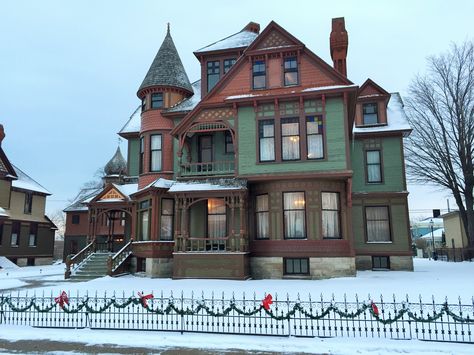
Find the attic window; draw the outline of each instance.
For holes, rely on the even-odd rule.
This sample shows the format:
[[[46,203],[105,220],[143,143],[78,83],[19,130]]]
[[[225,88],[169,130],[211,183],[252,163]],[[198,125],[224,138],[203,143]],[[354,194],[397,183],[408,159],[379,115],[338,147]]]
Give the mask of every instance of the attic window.
[[[286,86],[297,85],[298,83],[298,65],[296,57],[291,57],[289,58],[285,58],[284,63],[284,85]]]
[[[207,90],[208,92],[212,90],[212,88],[216,85],[219,80],[220,76],[220,62],[218,61],[209,61],[211,62],[207,62]]]
[[[364,125],[368,125],[377,124],[378,122],[378,107],[377,103],[365,103],[367,104],[363,104],[363,123]]]
[[[229,59],[225,59],[224,62],[224,74],[228,72],[235,63],[236,62],[236,58],[233,58]]]
[[[158,109],[163,107],[163,93],[153,93],[151,96],[151,108],[154,109]]]
[[[266,88],[266,70],[265,61],[261,60],[260,60],[253,62],[253,89],[262,89]]]

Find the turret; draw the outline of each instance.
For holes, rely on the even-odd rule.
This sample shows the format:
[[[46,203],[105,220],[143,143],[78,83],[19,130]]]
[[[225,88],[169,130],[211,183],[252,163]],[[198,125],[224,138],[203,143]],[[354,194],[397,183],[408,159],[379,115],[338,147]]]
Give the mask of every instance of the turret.
[[[123,156],[121,152],[120,147],[118,147],[114,155],[104,167],[104,171],[105,175],[103,179],[105,184],[110,183],[123,183],[124,179],[127,175],[127,163]]]

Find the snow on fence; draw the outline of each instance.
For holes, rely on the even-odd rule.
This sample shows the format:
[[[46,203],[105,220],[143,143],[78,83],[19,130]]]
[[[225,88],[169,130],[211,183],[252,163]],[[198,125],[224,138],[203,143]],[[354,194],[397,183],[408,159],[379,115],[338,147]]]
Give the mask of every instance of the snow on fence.
[[[407,298],[398,302],[394,295],[389,302],[381,296],[376,300],[369,297],[361,301],[357,295],[351,301],[345,296],[339,302],[333,297],[325,300],[323,296],[291,299],[287,296],[283,299],[269,294],[260,300],[255,294],[249,298],[243,293],[242,297],[209,296],[174,297],[172,293],[168,296],[138,293],[129,297],[113,295],[74,296],[63,292],[58,296],[18,294],[0,294],[0,324],[8,324],[50,328],[78,328],[143,330],[258,335],[310,337],[372,337],[398,339],[413,339],[470,343],[474,341],[474,299],[468,304],[463,304],[460,298],[456,303],[449,303],[447,299],[442,303],[435,302],[434,298],[429,302],[425,302],[420,298],[413,303]]]

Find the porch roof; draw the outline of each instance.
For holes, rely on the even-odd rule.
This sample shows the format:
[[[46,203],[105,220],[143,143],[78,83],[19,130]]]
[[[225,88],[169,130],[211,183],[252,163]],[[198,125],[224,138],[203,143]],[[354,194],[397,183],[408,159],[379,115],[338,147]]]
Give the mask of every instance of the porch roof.
[[[247,190],[246,186],[239,184],[233,183],[235,184],[230,184],[222,183],[222,184],[206,182],[175,182],[168,191],[171,193],[187,192],[210,191],[221,191],[234,190],[236,191],[241,190]]]

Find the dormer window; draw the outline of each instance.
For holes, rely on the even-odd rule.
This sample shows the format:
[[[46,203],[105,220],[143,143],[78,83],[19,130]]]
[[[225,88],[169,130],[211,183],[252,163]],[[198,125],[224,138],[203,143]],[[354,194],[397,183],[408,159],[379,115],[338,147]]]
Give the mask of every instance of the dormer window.
[[[231,68],[235,63],[236,62],[236,58],[232,58],[230,59],[225,59],[224,62],[224,74],[226,74]]]
[[[207,63],[207,90],[208,92],[212,90],[212,88],[216,85],[219,80],[220,76],[220,62],[218,61],[210,61],[208,62]]]
[[[262,89],[266,88],[266,70],[265,61],[261,60],[260,60],[253,62],[253,89]]]
[[[363,104],[362,109],[363,107],[363,124],[366,125],[371,125],[379,123],[378,120],[378,107],[377,103],[365,103],[367,104]]]
[[[284,59],[284,85],[286,86],[297,85],[298,83],[298,66],[296,57],[290,57]]]
[[[145,95],[142,99],[141,110],[143,113],[146,109],[146,97]]]
[[[163,107],[163,93],[153,93],[151,96],[151,108],[154,109],[158,109]]]

